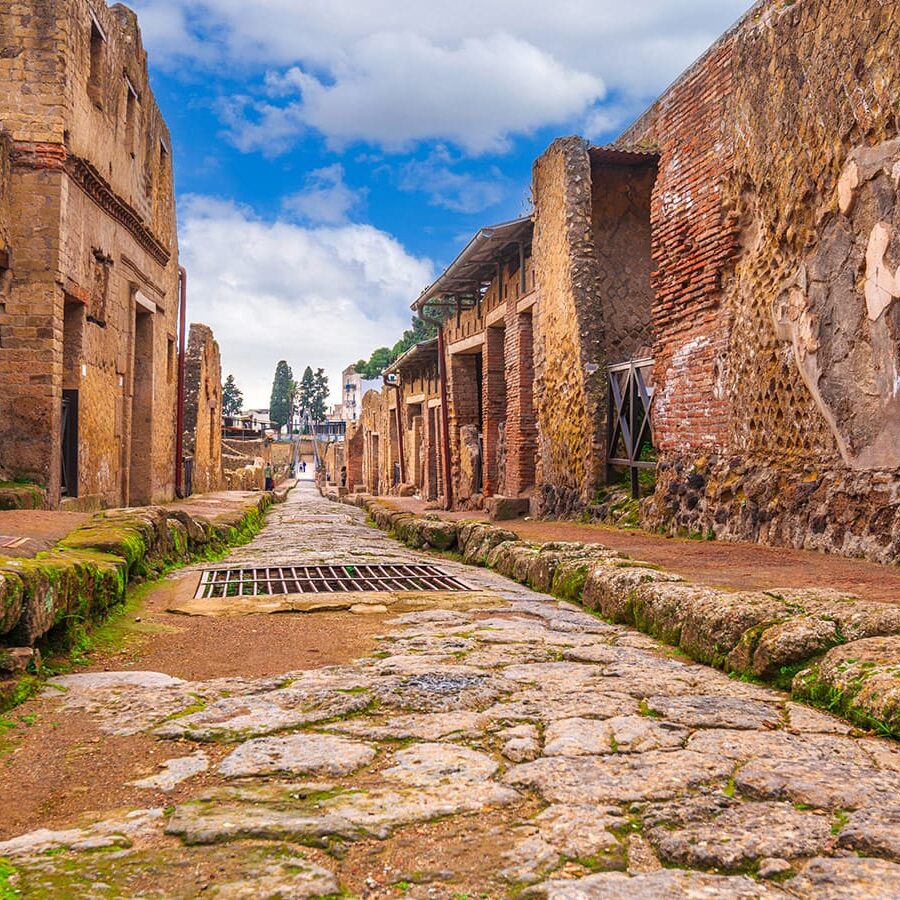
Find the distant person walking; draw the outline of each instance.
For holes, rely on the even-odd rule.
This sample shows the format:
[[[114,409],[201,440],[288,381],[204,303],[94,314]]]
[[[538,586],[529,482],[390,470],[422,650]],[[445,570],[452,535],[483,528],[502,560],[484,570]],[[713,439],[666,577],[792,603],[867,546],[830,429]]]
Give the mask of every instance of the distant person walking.
[[[269,491],[274,490],[274,482],[273,471],[271,463],[267,463],[264,471],[265,485],[265,490]]]

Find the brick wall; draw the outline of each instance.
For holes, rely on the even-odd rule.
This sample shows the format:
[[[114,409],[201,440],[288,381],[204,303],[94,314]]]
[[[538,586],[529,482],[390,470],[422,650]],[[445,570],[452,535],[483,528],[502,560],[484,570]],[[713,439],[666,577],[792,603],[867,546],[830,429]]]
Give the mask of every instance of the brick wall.
[[[220,350],[209,326],[191,323],[185,362],[184,455],[192,459],[192,489],[195,494],[219,490],[222,485],[222,379]]]
[[[725,129],[732,86],[731,56],[734,37],[728,36],[711,50],[659,100],[646,116],[619,140],[624,145],[650,145],[659,149],[659,169],[653,193],[652,222],[654,355],[656,362],[654,381],[659,387],[655,411],[656,438],[660,450],[679,448],[708,449],[724,447],[731,416],[728,397],[716,387],[728,341],[730,323],[721,303],[723,269],[735,253],[738,238],[735,218],[722,203],[722,192],[733,157],[733,140]]]
[[[900,371],[900,289],[887,287],[877,271],[895,273],[900,264],[899,142],[896,91],[900,70],[896,49],[900,28],[900,4],[892,0],[761,2],[671,87],[619,142],[659,147],[659,171],[652,200],[655,380],[657,384],[656,433],[661,455],[657,493],[644,507],[645,521],[652,526],[822,549],[890,561],[900,558],[900,399],[889,373]]]
[[[358,423],[348,423],[345,439],[345,453],[348,476],[347,486],[351,492],[358,487],[365,487],[363,458],[364,454],[364,432]]]
[[[524,273],[517,257],[497,260],[497,273],[488,286],[480,303],[447,319],[444,325],[446,338],[452,471],[455,506],[480,508],[485,497],[497,495],[528,496],[534,487],[536,432],[534,404],[534,358],[532,314],[538,298],[535,267],[529,247],[525,252]],[[482,438],[480,448],[476,437],[479,432]]]
[[[534,397],[534,306],[520,313],[516,306],[507,312],[504,332],[506,367],[506,406],[504,422],[502,471],[499,493],[507,496],[518,497],[529,493],[535,486],[537,439]]]

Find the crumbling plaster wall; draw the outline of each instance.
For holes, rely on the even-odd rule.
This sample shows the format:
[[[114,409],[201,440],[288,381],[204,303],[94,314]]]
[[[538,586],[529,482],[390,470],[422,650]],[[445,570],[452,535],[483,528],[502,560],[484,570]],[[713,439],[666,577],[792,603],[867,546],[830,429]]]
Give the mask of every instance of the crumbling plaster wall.
[[[592,237],[596,249],[598,272],[597,299],[603,310],[603,334],[608,364],[617,363],[648,356],[652,351],[651,317],[653,305],[650,208],[652,191],[656,176],[655,158],[650,155],[644,164],[620,165],[598,160],[591,151]]]
[[[890,0],[802,0],[758,4],[621,139],[657,143],[662,154],[653,205],[656,311],[657,439],[662,452],[657,493],[645,506],[645,521],[653,526],[834,551],[886,561],[900,559],[900,284],[898,109],[900,3]]]

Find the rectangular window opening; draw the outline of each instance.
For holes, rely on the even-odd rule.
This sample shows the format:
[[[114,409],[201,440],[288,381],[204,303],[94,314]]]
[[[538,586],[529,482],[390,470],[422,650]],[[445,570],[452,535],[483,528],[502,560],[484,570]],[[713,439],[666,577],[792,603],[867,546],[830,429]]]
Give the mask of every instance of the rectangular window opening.
[[[102,106],[103,77],[106,41],[102,30],[96,20],[91,15],[90,48],[90,60],[88,86],[88,93],[94,103],[98,106]]]
[[[136,125],[138,96],[136,91],[130,81],[126,76],[125,80],[126,84],[126,103],[125,126],[125,147],[133,159],[135,156],[135,129]]]

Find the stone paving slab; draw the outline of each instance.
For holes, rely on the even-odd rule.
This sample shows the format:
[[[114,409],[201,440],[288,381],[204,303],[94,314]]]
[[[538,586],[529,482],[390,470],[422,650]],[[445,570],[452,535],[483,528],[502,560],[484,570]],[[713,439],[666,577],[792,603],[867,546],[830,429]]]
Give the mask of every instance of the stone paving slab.
[[[206,847],[222,845],[236,862],[210,896],[314,896],[337,893],[370,898],[398,896],[397,874],[387,863],[403,853],[408,896],[442,900],[468,896],[578,898],[895,898],[900,875],[900,751],[896,743],[863,733],[774,689],[747,683],[678,657],[653,640],[481,569],[443,558],[439,566],[499,600],[492,609],[448,609],[445,598],[387,621],[374,654],[351,663],[270,677],[183,681],[158,672],[87,673],[58,680],[44,695],[57,716],[88,716],[109,733],[152,735],[173,751],[156,777],[163,780],[212,760],[202,777],[186,775],[172,808],[126,812],[98,809],[92,822],[14,837],[0,845],[23,885],[98,871],[97,848],[121,854],[101,876],[115,891],[129,866],[143,866],[159,852],[189,869]],[[251,544],[234,552],[230,561],[346,562],[350,559],[420,561],[420,556],[365,525],[363,513],[332,505],[301,485]],[[284,848],[284,858],[261,858],[264,846]],[[434,850],[438,846],[440,865],[415,864]],[[316,857],[290,857],[304,848]]]

